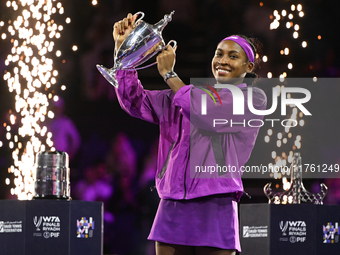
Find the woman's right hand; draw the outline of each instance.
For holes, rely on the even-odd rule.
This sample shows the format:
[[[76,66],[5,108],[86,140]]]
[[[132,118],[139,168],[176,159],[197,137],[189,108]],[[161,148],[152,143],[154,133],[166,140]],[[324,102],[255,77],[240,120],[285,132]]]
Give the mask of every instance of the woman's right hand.
[[[113,36],[114,40],[116,43],[116,49],[119,49],[120,46],[131,32],[134,28],[135,20],[137,19],[138,15],[133,15],[130,13],[129,13],[126,18],[115,23],[114,25]]]

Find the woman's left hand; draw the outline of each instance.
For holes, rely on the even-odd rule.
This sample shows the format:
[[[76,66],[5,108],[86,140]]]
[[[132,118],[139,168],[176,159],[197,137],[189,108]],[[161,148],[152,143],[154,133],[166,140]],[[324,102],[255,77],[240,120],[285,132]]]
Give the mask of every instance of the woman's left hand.
[[[177,46],[176,45],[174,49],[171,45],[167,45],[167,47],[157,56],[156,61],[157,59],[157,64],[158,70],[161,76],[164,77],[165,74],[170,71],[173,71],[173,67],[174,69],[176,55],[175,52],[177,48]]]

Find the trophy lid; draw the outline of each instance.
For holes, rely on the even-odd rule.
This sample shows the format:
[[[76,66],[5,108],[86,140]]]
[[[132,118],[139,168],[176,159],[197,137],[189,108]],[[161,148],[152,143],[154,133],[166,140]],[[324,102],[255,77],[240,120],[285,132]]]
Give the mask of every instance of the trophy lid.
[[[36,157],[36,166],[37,168],[42,167],[59,167],[68,168],[69,166],[69,157],[67,153],[62,151],[42,151],[44,152],[39,152]]]
[[[159,33],[161,33],[165,26],[172,20],[172,15],[176,12],[174,11],[173,11],[169,14],[164,15],[164,18],[157,23],[153,25],[154,29],[155,30]]]

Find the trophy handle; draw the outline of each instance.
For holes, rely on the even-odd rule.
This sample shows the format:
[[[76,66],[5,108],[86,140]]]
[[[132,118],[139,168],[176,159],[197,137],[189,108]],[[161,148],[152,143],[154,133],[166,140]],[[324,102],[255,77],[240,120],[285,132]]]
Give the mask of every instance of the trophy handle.
[[[144,17],[145,15],[142,11],[138,11],[138,12],[133,15],[133,16],[136,15],[141,15],[141,17],[135,21],[134,27],[136,27],[139,23]]]
[[[163,46],[160,45],[158,49],[158,51],[164,50],[166,47],[172,43],[174,43],[173,47],[174,49],[177,45],[177,42],[174,40],[170,40],[167,45]],[[135,70],[139,70],[147,68],[152,66],[158,63],[156,62],[150,64],[149,65],[137,68],[135,68]]]
[[[160,44],[157,50],[160,51],[164,50],[166,47],[172,43],[173,43],[175,44],[171,47],[175,48],[177,46],[177,42],[175,40],[171,40],[167,43],[168,44],[163,46],[161,45]]]
[[[175,48],[177,45],[177,41],[173,40],[170,40],[166,46],[171,45],[169,44],[173,43],[175,44],[171,47]],[[164,46],[164,48],[165,48],[165,47]]]
[[[141,17],[135,21],[134,25],[134,29],[144,17],[146,15],[141,11],[139,11],[137,12],[132,16],[137,15],[141,15]],[[113,57],[115,60],[116,53],[118,49],[117,50],[116,46],[115,44]],[[118,35],[117,40],[118,40],[120,35]]]

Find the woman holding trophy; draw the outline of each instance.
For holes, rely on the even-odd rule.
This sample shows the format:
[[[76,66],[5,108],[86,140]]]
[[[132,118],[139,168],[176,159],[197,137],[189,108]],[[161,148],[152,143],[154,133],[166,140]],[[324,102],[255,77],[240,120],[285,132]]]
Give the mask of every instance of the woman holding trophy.
[[[191,170],[194,164],[201,166],[209,164],[215,166],[222,161],[224,166],[233,166],[237,169],[241,169],[250,157],[260,127],[227,124],[212,126],[213,119],[227,119],[234,118],[238,123],[249,120],[263,118],[250,112],[245,102],[244,113],[241,117],[232,115],[233,103],[231,90],[224,88],[216,89],[209,87],[216,93],[221,105],[217,107],[211,98],[206,98],[206,104],[209,114],[201,114],[203,95],[205,91],[183,83],[174,71],[176,46],[167,45],[157,56],[157,65],[159,73],[164,79],[170,89],[154,91],[145,90],[138,79],[136,69],[117,70],[115,76],[119,85],[116,89],[117,96],[122,108],[132,116],[160,125],[160,133],[156,179],[156,188],[161,199],[157,213],[148,239],[156,241],[156,255],[180,254],[187,255],[206,255],[210,254],[219,255],[235,254],[241,251],[239,236],[237,203],[243,193],[243,188],[240,171],[206,178],[199,178],[199,172],[193,177]],[[218,45],[212,60],[212,72],[217,83],[237,86],[243,94],[246,102],[248,93],[245,78],[253,78],[257,76],[252,72],[256,61],[256,49],[249,39],[242,36],[233,35],[222,40]],[[129,15],[114,25],[113,35],[117,50],[133,30],[137,15]],[[266,109],[266,97],[263,91],[253,86],[252,91],[252,103],[254,108],[261,110]]]

